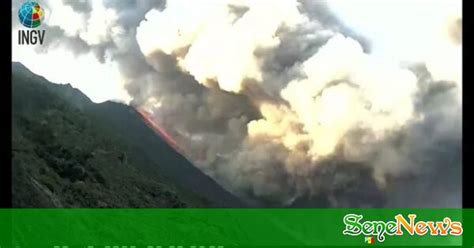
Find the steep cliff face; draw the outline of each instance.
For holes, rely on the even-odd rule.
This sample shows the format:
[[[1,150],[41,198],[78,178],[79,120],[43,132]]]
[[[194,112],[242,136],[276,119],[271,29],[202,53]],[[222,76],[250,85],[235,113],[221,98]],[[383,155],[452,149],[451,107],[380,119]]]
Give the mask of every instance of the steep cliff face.
[[[12,121],[13,131],[12,150],[13,172],[13,203],[15,207],[239,207],[244,206],[240,201],[195,167],[151,129],[145,122],[139,112],[129,106],[112,102],[97,104],[90,101],[82,92],[67,85],[56,85],[33,73],[19,63],[12,64],[13,111]]]

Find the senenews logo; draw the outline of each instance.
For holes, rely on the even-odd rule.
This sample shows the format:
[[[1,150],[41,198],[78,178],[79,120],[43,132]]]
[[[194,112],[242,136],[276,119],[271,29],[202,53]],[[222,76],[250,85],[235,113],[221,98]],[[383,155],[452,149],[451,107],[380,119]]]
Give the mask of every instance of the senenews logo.
[[[36,29],[42,24],[45,18],[45,10],[38,2],[32,1],[27,1],[23,3],[18,12],[18,19],[21,24],[28,29],[18,29],[18,41],[20,45],[34,45],[43,43],[45,34],[45,30],[40,30]]]
[[[343,235],[356,236],[362,235],[365,236],[364,242],[371,244],[374,243],[373,235],[378,242],[385,242],[385,236],[402,236],[406,234],[413,236],[414,235],[422,236],[426,235],[437,236],[445,236],[449,235],[454,236],[458,236],[462,235],[463,231],[462,223],[458,221],[453,221],[450,217],[446,217],[439,221],[416,221],[417,215],[415,214],[408,214],[407,219],[401,214],[396,215],[392,221],[382,221],[378,220],[374,221],[363,221],[363,215],[353,214],[348,214],[344,216],[343,220],[345,227],[343,231]]]

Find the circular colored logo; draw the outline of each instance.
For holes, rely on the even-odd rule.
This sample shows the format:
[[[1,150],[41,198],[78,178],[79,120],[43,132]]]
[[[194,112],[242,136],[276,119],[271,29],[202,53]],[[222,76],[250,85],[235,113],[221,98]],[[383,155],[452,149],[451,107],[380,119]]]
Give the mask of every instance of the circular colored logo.
[[[20,8],[18,13],[21,24],[28,28],[35,28],[41,25],[42,20],[43,22],[44,16],[44,11],[42,7],[36,2],[32,1],[27,1]]]

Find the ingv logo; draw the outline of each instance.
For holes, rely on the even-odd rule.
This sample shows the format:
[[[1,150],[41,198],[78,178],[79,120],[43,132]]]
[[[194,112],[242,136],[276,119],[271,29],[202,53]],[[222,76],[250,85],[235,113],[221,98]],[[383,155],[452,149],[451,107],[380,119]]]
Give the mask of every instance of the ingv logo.
[[[343,221],[345,225],[345,229],[343,231],[343,235],[357,236],[361,235],[368,236],[376,236],[378,242],[383,242],[385,239],[385,235],[392,236],[401,236],[407,233],[412,236],[415,235],[422,236],[426,235],[439,236],[448,236],[446,235],[458,236],[462,235],[463,231],[461,222],[456,221],[452,221],[449,217],[445,217],[442,221],[416,221],[416,214],[409,214],[407,220],[403,215],[399,214],[394,217],[394,221],[362,221],[364,215],[348,214],[344,216]]]
[[[24,2],[18,11],[18,19],[21,24],[29,30],[18,30],[18,41],[20,45],[27,44],[27,45],[31,44],[34,45],[38,43],[42,45],[44,38],[45,30],[36,30],[43,22],[45,18],[45,9],[36,2],[29,0]]]

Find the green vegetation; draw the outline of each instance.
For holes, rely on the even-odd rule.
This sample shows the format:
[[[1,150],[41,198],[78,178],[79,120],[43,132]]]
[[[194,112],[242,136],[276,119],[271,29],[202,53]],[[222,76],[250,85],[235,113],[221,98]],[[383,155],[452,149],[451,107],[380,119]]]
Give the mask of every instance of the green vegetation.
[[[69,86],[59,86],[51,84],[44,79],[31,73],[20,64],[13,64],[12,80],[13,96],[12,137],[13,203],[14,207],[170,207],[175,208],[208,206],[207,201],[191,192],[182,189],[161,173],[155,162],[140,154],[117,134],[98,124],[96,117],[84,110],[88,104],[93,105],[84,95],[71,93],[74,89]],[[72,100],[68,102],[56,92],[53,87],[66,87]]]

